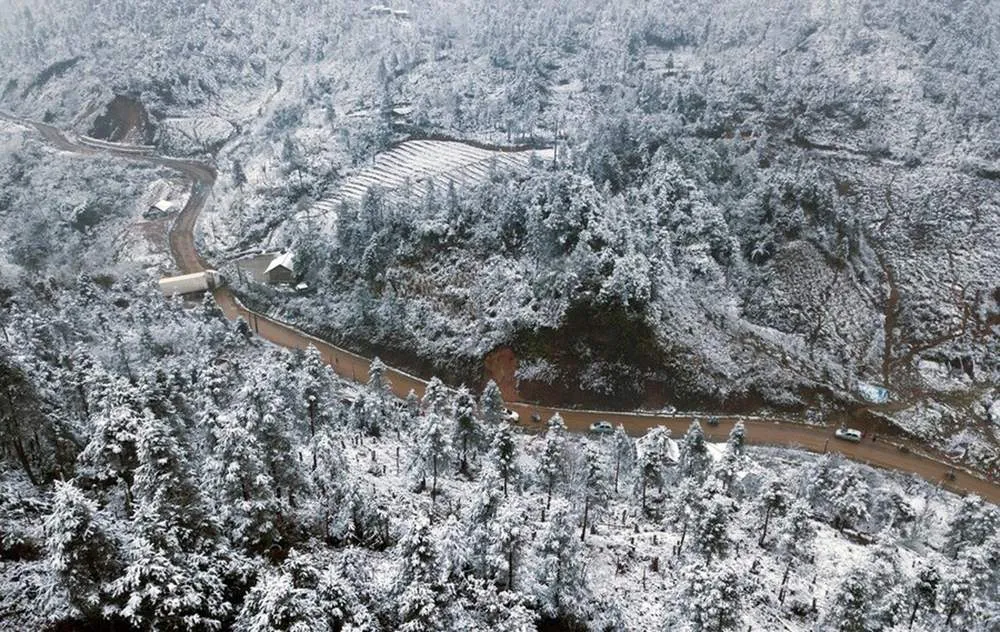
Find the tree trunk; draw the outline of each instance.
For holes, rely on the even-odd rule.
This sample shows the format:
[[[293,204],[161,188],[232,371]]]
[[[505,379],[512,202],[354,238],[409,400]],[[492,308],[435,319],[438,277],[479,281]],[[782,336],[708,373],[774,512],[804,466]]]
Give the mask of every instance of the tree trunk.
[[[35,476],[30,466],[30,463],[27,456],[20,439],[15,437],[11,441],[19,461],[30,481],[35,487],[39,486],[39,481]]]
[[[505,470],[503,478],[503,485],[504,499],[508,498],[508,474]]]
[[[912,629],[913,624],[920,605],[920,601],[918,597],[914,602],[913,608],[911,612],[911,618],[910,616],[907,630]]]
[[[513,543],[508,550],[507,558],[508,564],[508,568],[506,584],[506,590],[509,591],[512,589],[512,585],[514,569],[514,548]]]
[[[583,523],[580,536],[581,542],[585,541],[586,530],[589,517],[589,513],[590,499],[588,494],[585,498],[585,504],[583,516]]]
[[[436,496],[437,466],[437,456],[432,457],[432,470],[433,474],[432,479],[432,488],[431,495],[433,500]]]
[[[614,481],[614,489],[616,496],[618,492],[619,475],[621,458],[621,454],[619,452],[616,456],[616,461]]]
[[[769,524],[769,520],[772,512],[772,506],[768,505],[765,515],[765,520],[762,531],[761,535],[758,542],[759,546],[763,547],[767,532]]]

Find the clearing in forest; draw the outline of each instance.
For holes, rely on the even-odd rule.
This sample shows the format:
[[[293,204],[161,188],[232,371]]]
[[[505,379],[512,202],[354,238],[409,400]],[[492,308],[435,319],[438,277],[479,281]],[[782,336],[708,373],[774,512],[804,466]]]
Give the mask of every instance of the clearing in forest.
[[[451,181],[458,187],[471,186],[486,179],[491,171],[491,164],[495,159],[497,168],[526,166],[533,156],[542,161],[551,161],[555,155],[552,149],[530,150],[492,150],[457,141],[414,140],[403,142],[389,150],[376,155],[373,164],[345,178],[336,193],[317,202],[310,208],[309,216],[323,218],[328,227],[332,226],[342,202],[357,203],[374,186],[388,192],[400,188],[409,180],[412,195],[419,198],[425,195],[430,181],[438,191],[445,191]]]

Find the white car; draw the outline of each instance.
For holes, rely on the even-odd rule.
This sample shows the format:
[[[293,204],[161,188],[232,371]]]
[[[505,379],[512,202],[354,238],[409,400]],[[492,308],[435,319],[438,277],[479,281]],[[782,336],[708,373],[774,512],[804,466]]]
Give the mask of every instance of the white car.
[[[835,432],[835,437],[844,440],[859,443],[862,441],[863,434],[860,430],[848,428],[838,428]]]
[[[509,423],[514,424],[520,423],[519,422],[520,417],[518,412],[508,408],[504,408],[501,415],[503,420]]]
[[[604,420],[600,420],[595,422],[590,425],[590,432],[597,434],[611,434],[614,432],[614,428],[610,422]]]

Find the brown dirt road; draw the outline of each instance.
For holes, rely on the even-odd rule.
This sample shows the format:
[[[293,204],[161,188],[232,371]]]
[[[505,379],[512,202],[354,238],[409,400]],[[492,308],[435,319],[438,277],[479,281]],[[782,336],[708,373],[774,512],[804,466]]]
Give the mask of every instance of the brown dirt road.
[[[747,443],[795,448],[817,453],[836,452],[854,461],[882,468],[916,475],[932,483],[958,493],[974,493],[1000,506],[1000,483],[986,480],[952,464],[943,456],[912,442],[865,441],[856,444],[834,439],[833,428],[806,425],[787,419],[734,416],[719,416],[719,426],[702,425],[710,440],[724,440],[737,420],[745,421]],[[177,267],[184,273],[199,271],[208,267],[196,250],[194,236],[197,219],[209,196],[216,176],[214,167],[206,163],[145,155],[123,149],[107,149],[100,153],[164,165],[184,173],[193,182],[190,197],[171,228],[170,245]],[[370,360],[300,331],[293,326],[253,312],[244,307],[227,288],[219,288],[212,293],[227,319],[243,318],[253,331],[268,341],[289,348],[304,349],[314,345],[338,375],[360,382],[366,381]],[[558,412],[572,431],[587,432],[591,423],[600,419],[623,425],[630,434],[638,435],[655,426],[665,426],[676,437],[681,436],[695,417],[688,415],[662,415],[640,412],[592,411],[550,408],[515,402],[508,404],[526,421],[536,412],[545,420]],[[10,116],[0,112],[0,118],[37,129],[46,141],[62,150],[88,155],[97,154],[97,150],[75,141],[59,130],[47,125]],[[391,368],[386,372],[396,395],[404,398],[411,389],[420,397],[427,382],[417,377]],[[522,421],[522,426],[531,432],[545,425]],[[954,480],[946,480],[946,473],[953,468]]]

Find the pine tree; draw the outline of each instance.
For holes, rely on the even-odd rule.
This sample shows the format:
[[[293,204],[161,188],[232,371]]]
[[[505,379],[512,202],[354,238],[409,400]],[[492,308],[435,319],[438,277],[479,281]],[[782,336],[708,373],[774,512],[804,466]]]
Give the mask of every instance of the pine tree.
[[[843,478],[833,494],[834,526],[841,530],[849,528],[856,529],[869,520],[870,491],[867,482],[862,479],[858,473],[850,472]]]
[[[216,479],[219,515],[234,542],[253,550],[264,551],[280,538],[278,519],[281,513],[280,505],[273,492],[275,483],[270,475],[264,454],[245,414],[224,415],[216,432],[215,457],[212,477]]]
[[[442,584],[442,567],[435,536],[432,531],[428,517],[424,515],[417,515],[399,545],[399,554],[402,559],[402,566],[393,584],[391,602],[395,609],[395,618],[399,624],[397,629],[407,632],[416,632],[444,630],[448,628],[447,607],[452,597],[452,588]]]
[[[681,443],[680,470],[683,475],[693,477],[700,480],[707,474],[711,460],[709,456],[702,428],[698,420],[693,420]]]
[[[730,432],[726,447],[734,454],[740,455],[744,453],[745,437],[746,433],[744,424],[742,420],[735,422],[734,426]]]
[[[764,511],[764,521],[758,541],[758,545],[763,547],[766,539],[771,518],[774,513],[781,513],[788,507],[788,496],[783,482],[777,478],[771,478],[765,485],[760,500],[760,504]]]
[[[640,491],[643,511],[648,511],[647,497],[648,487],[657,486],[661,491],[665,482],[666,470],[670,462],[668,452],[669,431],[661,426],[650,429],[637,443],[638,461],[638,484]]]
[[[601,455],[596,447],[588,442],[585,446],[583,456],[583,471],[580,483],[580,494],[583,498],[584,507],[581,530],[581,542],[585,539],[587,528],[592,525],[591,513],[606,508],[609,497],[607,482]]]
[[[442,415],[448,412],[449,406],[448,405],[450,397],[447,389],[438,377],[432,377],[426,388],[421,402],[423,409],[429,413],[433,412]]]
[[[911,629],[919,611],[922,607],[926,610],[931,610],[936,606],[939,585],[941,584],[941,578],[936,568],[928,566],[922,568],[918,573],[911,593],[912,607],[907,629]]]
[[[725,555],[729,546],[728,526],[732,512],[732,501],[721,494],[715,494],[706,500],[704,507],[698,519],[697,528],[694,534],[693,544],[694,548],[702,553],[708,561]]]
[[[138,460],[133,487],[135,503],[134,526],[135,534],[125,551],[125,571],[109,585],[109,593],[122,604],[115,612],[137,627],[164,630],[215,630],[234,610],[224,580],[232,565],[216,539],[218,531],[205,506],[177,430],[147,411],[138,433]]]
[[[969,495],[962,499],[960,508],[950,524],[945,549],[948,554],[955,558],[965,547],[982,545],[989,536],[1000,530],[1000,512],[994,507],[984,503],[978,495]]]
[[[548,617],[571,622],[584,620],[590,604],[590,592],[586,577],[586,560],[583,554],[582,546],[574,532],[574,526],[578,520],[561,501],[553,512],[542,540],[537,550],[536,575],[536,596],[541,612]]]
[[[490,453],[490,459],[503,481],[503,489],[504,497],[508,498],[508,488],[511,481],[516,482],[520,475],[520,469],[518,465],[518,446],[515,440],[513,430],[508,423],[502,422],[497,428],[493,440]]]
[[[314,346],[310,346],[306,351],[302,360],[299,382],[300,397],[308,423],[310,437],[315,436],[318,428],[326,423],[326,411],[330,403],[330,394],[333,388],[332,372],[323,360],[320,351]]]
[[[623,426],[620,423],[615,430],[612,444],[615,461],[614,484],[614,493],[617,495],[620,477],[628,479],[632,473],[637,459],[635,443],[627,434]]]
[[[491,557],[494,561],[493,565],[498,571],[497,579],[502,579],[505,590],[510,591],[516,590],[517,577],[525,547],[528,541],[528,530],[526,522],[524,509],[515,503],[507,503],[500,507],[495,520],[490,531],[490,547]]]
[[[502,419],[502,413],[504,404],[500,390],[497,384],[491,379],[487,383],[481,395],[479,404],[482,417],[484,422],[488,424],[498,424]]]
[[[437,494],[437,483],[439,474],[452,457],[452,433],[448,420],[437,412],[429,412],[424,418],[416,440],[416,460],[414,464],[421,480],[425,481],[428,474],[432,477],[432,485],[431,492],[432,500]]]
[[[735,569],[722,565],[713,566],[697,562],[685,568],[683,573],[684,589],[683,593],[685,598],[681,603],[692,632],[719,632],[741,629],[742,623],[741,612],[746,590],[741,577]]]
[[[786,565],[779,593],[779,601],[783,602],[789,575],[796,560],[804,560],[811,559],[813,552],[813,545],[816,534],[816,528],[811,518],[811,511],[809,505],[804,499],[798,498],[793,501],[787,511],[777,536],[778,549],[784,556]]]
[[[98,511],[97,504],[89,499],[74,485],[56,481],[52,510],[43,524],[48,554],[47,561],[62,588],[66,591],[69,601],[84,617],[95,618],[100,615],[102,604],[107,597],[105,587],[121,570],[116,542],[110,533],[110,527]]]
[[[542,482],[547,492],[546,511],[551,507],[552,495],[556,487],[565,478],[565,426],[557,415],[552,418],[558,419],[558,423],[550,423],[545,436],[543,451],[539,461],[538,477]]]
[[[455,420],[455,442],[460,448],[459,453],[460,459],[459,470],[465,474],[469,473],[468,456],[470,450],[478,450],[482,441],[482,433],[475,415],[475,402],[468,389],[463,386],[459,390],[453,405],[452,415]]]
[[[370,364],[368,374],[368,380],[367,385],[370,391],[378,395],[379,397],[384,398],[391,396],[392,391],[392,387],[386,375],[387,368],[380,358],[375,357]]]
[[[243,632],[269,632],[273,630],[307,630],[320,632],[337,630],[331,624],[328,613],[330,604],[321,599],[319,572],[304,555],[292,550],[279,570],[263,573],[248,593],[234,624],[234,629]]]

